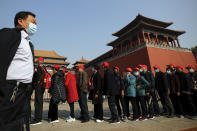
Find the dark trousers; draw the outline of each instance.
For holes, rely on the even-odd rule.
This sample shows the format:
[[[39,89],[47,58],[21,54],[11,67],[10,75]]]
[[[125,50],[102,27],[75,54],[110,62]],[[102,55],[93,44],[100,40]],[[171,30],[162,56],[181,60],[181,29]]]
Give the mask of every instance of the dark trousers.
[[[192,97],[192,95],[190,95],[182,93],[181,95],[181,99],[183,106],[184,113],[188,115],[195,115],[196,110]]]
[[[148,96],[146,96],[146,99],[145,97],[147,106],[149,116],[152,117],[150,116],[159,115],[160,114],[160,110],[157,98],[155,92],[150,92],[150,95]]]
[[[119,119],[116,107],[116,103],[115,96],[109,96],[108,99],[108,103],[111,114],[112,118],[111,116],[112,120],[119,120]]]
[[[173,105],[175,114],[180,115],[184,115],[183,108],[183,106],[181,102],[181,97],[174,93],[175,94],[170,94],[170,98]]]
[[[43,96],[45,89],[44,88],[40,86],[36,86],[35,89],[35,119],[34,117],[35,121],[37,121],[38,122],[42,120],[43,108]]]
[[[118,112],[118,115],[121,116],[122,114],[121,107],[120,106],[120,102],[121,104],[124,116],[127,116],[127,112],[125,102],[124,97],[120,96],[122,95],[117,95],[116,97],[115,95],[116,104]]]
[[[101,120],[103,120],[103,107],[102,103],[98,103],[100,104],[94,104],[94,118]]]
[[[170,99],[169,95],[162,95],[161,97],[161,101],[163,101],[163,105],[165,109],[165,111],[163,112],[168,113],[168,115],[174,115],[174,109]]]
[[[145,96],[137,96],[136,98],[138,110],[138,117],[143,116],[143,117],[147,117],[147,108],[145,98]],[[140,114],[140,112],[141,112],[141,113]]]
[[[58,103],[53,101],[53,97],[52,96],[50,102],[49,106],[48,119],[51,119],[51,121],[58,120]]]
[[[29,124],[31,123],[29,123],[31,119],[31,96],[33,92],[33,88],[32,85],[30,85],[26,87],[27,95],[27,97],[25,107],[27,112],[26,123],[26,131],[30,131],[30,125]]]
[[[73,118],[75,118],[74,107],[74,102],[70,103],[69,102],[70,112],[70,116]]]
[[[197,115],[197,90],[194,90],[193,93],[194,93],[193,96],[193,101],[195,106],[196,112]]]
[[[125,101],[127,113],[127,117],[130,117],[129,106],[129,102],[131,102],[133,111],[133,119],[137,119],[138,117],[138,109],[136,101],[136,97],[133,97],[125,96]]]
[[[78,100],[81,111],[81,116],[83,120],[89,120],[89,115],[87,103],[87,93],[85,93],[80,90],[78,90],[79,102]]]
[[[157,97],[156,94],[155,90],[154,92],[151,92],[152,100],[154,112],[154,115],[160,115],[160,110]]]
[[[24,131],[24,126],[26,122],[25,121],[27,117],[27,111],[25,106],[28,94],[27,93],[26,89],[27,85],[20,84],[18,88],[18,90],[16,94],[16,98],[14,102],[11,102],[10,100],[13,93],[14,88],[16,85],[16,81],[8,81],[5,83],[1,83],[0,90],[0,130],[3,131]]]

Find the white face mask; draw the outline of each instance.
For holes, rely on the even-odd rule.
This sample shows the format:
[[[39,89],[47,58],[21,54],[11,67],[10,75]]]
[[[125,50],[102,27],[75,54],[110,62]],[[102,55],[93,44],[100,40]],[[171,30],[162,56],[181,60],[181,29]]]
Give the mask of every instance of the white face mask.
[[[167,74],[171,74],[171,71],[167,70]]]
[[[29,36],[30,34],[30,36],[35,34],[37,30],[37,25],[33,24],[34,23],[29,23],[29,27],[25,29],[28,34]]]
[[[140,72],[143,72],[142,68],[141,70],[140,68]]]
[[[155,69],[156,74],[158,71],[159,73],[159,69]]]
[[[139,76],[139,72],[134,72],[135,77],[136,76]]]
[[[191,73],[195,72],[194,71],[194,69],[190,68],[189,71]]]

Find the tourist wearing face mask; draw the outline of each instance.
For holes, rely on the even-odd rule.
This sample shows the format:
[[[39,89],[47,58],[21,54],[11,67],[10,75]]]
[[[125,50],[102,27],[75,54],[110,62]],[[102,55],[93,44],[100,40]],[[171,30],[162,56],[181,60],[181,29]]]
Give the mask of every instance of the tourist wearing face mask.
[[[143,77],[145,76],[141,76],[140,73],[140,69],[138,68],[134,68],[133,70],[133,74],[136,78],[136,99],[138,108],[138,112],[140,109],[142,111],[141,114],[138,113],[138,118],[143,121],[143,120],[147,120],[147,115],[148,115],[147,111],[147,107],[145,99],[146,96],[145,89],[147,86],[150,86],[150,83]]]
[[[130,68],[126,68],[126,70],[124,71],[126,71],[124,79],[125,87],[125,99],[127,114],[128,119],[130,116],[129,106],[129,102],[131,102],[132,106],[133,114],[133,119],[131,120],[136,121],[140,120],[137,118],[139,118],[138,113],[138,109],[136,101],[136,78],[132,73],[132,69]]]
[[[191,83],[192,85],[193,99],[196,109],[197,112],[197,72],[195,72],[195,66],[191,65],[189,65],[185,68],[188,70],[189,77],[189,81],[193,82]]]
[[[180,118],[184,118],[183,106],[181,101],[180,92],[180,81],[177,75],[173,73],[173,67],[172,69],[169,65],[166,70],[166,72],[168,83],[170,90],[170,94],[169,96],[173,105],[175,114],[176,115]]]
[[[124,97],[124,88],[125,88],[123,79],[120,73],[120,71],[119,67],[115,66],[113,69],[115,81],[116,87],[117,85],[118,94],[115,96],[117,109],[118,110],[118,114],[121,120],[125,122],[125,121],[129,120],[127,118],[127,114],[125,102]],[[122,110],[121,110],[121,106],[123,107],[122,108]],[[123,110],[123,114],[122,116],[122,111]],[[121,105],[120,107],[120,102],[121,104]]]
[[[100,69],[98,65],[94,65],[93,70],[92,68],[93,73],[91,78],[93,89],[92,103],[94,104],[94,114],[93,119],[95,119],[95,121],[99,123],[104,121],[103,118],[103,107],[102,102],[103,104],[102,91],[102,81],[101,76],[99,70]]]
[[[155,71],[155,87],[157,90],[160,97],[160,98],[163,108],[164,112],[163,110],[163,115],[165,115],[170,118],[173,117],[174,113],[173,105],[171,103],[169,96],[170,90],[166,74],[161,71],[160,70],[160,66],[156,65],[153,67]]]
[[[141,66],[141,70],[143,70],[143,73],[139,73],[150,83],[150,86],[147,86],[146,89],[146,102],[148,109],[148,116],[149,114],[148,118],[153,120],[154,116],[159,116],[160,114],[160,110],[158,102],[156,95],[155,84],[155,79],[153,73],[148,70],[148,66],[146,65],[141,65],[140,68]]]
[[[189,78],[189,75],[184,72],[183,71],[184,67],[182,65],[178,65],[176,68],[176,74],[179,78],[181,87],[181,99],[183,106],[184,113],[189,117],[193,118],[194,114],[195,116],[196,110],[192,97],[193,95],[192,89],[193,88],[192,86],[192,82]]]
[[[33,45],[30,41],[30,36],[34,34],[37,30],[35,15],[31,12],[21,11],[16,14],[14,20],[15,28],[5,28],[0,30],[0,54],[1,52],[0,58],[1,62],[0,67],[0,75],[1,73],[0,82],[0,121],[1,119],[0,126],[1,131],[22,131],[26,122],[26,130],[30,130],[29,127],[28,117],[29,107],[29,97],[32,86],[31,86],[34,70],[34,59]]]

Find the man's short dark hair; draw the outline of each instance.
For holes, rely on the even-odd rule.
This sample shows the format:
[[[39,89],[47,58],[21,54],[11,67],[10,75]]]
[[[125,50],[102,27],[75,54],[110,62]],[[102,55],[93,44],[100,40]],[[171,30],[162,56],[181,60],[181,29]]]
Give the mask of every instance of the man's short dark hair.
[[[22,11],[18,12],[15,16],[14,20],[15,28],[18,24],[18,19],[25,19],[29,16],[28,15],[34,16],[32,17],[36,17],[36,15],[31,12],[25,11]]]

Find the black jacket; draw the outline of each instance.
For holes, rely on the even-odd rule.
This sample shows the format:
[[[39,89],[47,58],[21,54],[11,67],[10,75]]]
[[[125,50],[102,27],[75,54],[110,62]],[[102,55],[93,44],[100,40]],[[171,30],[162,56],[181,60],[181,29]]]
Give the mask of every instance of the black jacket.
[[[155,78],[155,87],[157,90],[160,96],[161,95],[165,95],[163,96],[168,95],[169,85],[168,81],[167,80],[167,75],[164,73],[160,71],[161,72],[156,73]]]
[[[114,74],[108,69],[104,71],[104,85],[103,90],[105,95],[118,95],[118,89],[115,83]]]
[[[37,71],[35,73],[34,71],[33,81],[34,82],[32,82],[34,86],[39,86],[44,87],[44,84],[45,72],[43,68],[45,67],[38,66],[36,67]]]
[[[180,92],[180,81],[178,77],[178,76],[173,73],[171,74],[167,74],[167,78],[170,89],[170,94],[172,94]]]
[[[98,104],[103,102],[102,95],[102,81],[101,76],[99,72],[97,72],[93,74],[92,77],[93,90],[93,102],[92,100],[93,104]],[[94,97],[97,93],[98,97],[99,98],[96,98]]]
[[[144,76],[144,77],[150,84],[151,85],[146,87],[146,92],[150,92],[150,90],[155,90],[155,79],[153,73],[149,71],[145,71],[147,72],[144,72],[140,75]]]
[[[117,89],[118,93],[118,95],[120,95],[122,90],[124,90],[124,83],[123,78],[119,75],[121,74],[114,73],[114,77]]]
[[[190,81],[189,76],[189,75],[184,72],[177,72],[174,74],[178,75],[180,81],[181,91],[181,92],[185,91],[189,92],[187,91],[191,91],[192,87],[192,81]]]
[[[65,102],[66,100],[66,89],[64,85],[65,81],[64,76],[62,72],[63,71],[58,71],[52,76],[51,81],[51,86],[49,90],[49,92],[52,96],[53,101],[59,103],[60,101]]]

